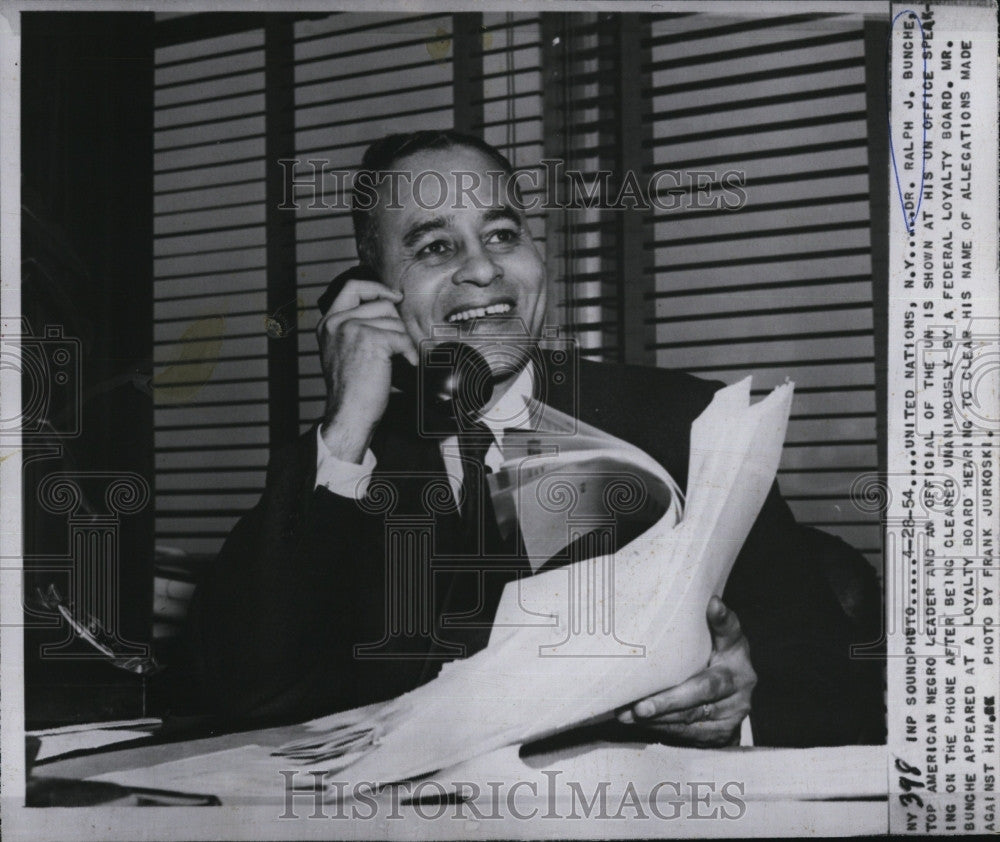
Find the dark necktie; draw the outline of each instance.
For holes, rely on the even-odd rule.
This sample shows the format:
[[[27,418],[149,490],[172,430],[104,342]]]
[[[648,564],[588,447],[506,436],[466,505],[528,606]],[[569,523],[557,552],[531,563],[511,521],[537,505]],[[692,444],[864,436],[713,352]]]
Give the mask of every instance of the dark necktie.
[[[491,470],[485,463],[485,455],[495,440],[491,431],[483,422],[476,422],[467,430],[462,431],[459,436],[459,449],[463,469],[461,517],[462,521],[462,549],[474,556],[480,557],[500,554],[504,551],[486,478]]]
[[[487,480],[491,470],[485,465],[485,454],[494,442],[493,434],[485,424],[477,422],[459,434],[459,451],[462,459],[463,475],[460,512],[461,516],[459,543],[460,552],[465,558],[464,569],[453,577],[446,599],[446,612],[449,616],[443,628],[445,639],[465,644],[467,656],[484,647],[488,641],[491,625],[505,585],[522,571],[531,572],[516,529],[505,539],[498,527]]]

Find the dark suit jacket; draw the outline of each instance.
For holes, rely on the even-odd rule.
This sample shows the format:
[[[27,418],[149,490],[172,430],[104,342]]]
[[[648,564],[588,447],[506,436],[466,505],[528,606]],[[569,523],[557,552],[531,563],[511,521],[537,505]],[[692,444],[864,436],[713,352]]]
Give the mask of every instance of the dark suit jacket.
[[[265,492],[257,506],[238,523],[195,595],[188,636],[205,700],[229,721],[309,717],[397,695],[434,676],[418,646],[411,659],[354,658],[354,644],[378,642],[384,636],[386,612],[385,513],[377,508],[315,488],[316,449],[314,429],[270,462]],[[758,682],[752,698],[752,732],[757,745],[800,746],[881,742],[885,738],[881,663],[850,657],[850,645],[874,642],[880,634],[880,600],[874,572],[862,557],[837,538],[797,525],[775,484],[735,564],[722,597],[743,624]],[[658,460],[682,486],[687,476],[690,426],[720,385],[668,370],[580,361],[578,375],[561,385],[548,384],[543,400],[641,448]],[[415,437],[415,418],[395,394],[371,444],[379,462],[372,481],[387,477],[396,496],[394,513],[427,514],[427,498],[422,496],[428,477],[446,477],[437,440]],[[458,528],[457,512],[442,511],[436,516],[434,542],[446,541]]]

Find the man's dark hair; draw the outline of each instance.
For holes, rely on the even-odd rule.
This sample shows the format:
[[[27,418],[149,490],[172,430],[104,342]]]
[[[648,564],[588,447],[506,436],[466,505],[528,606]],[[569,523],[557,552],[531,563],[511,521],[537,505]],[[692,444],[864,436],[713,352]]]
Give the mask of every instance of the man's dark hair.
[[[443,150],[461,146],[477,150],[509,176],[515,171],[507,157],[494,147],[478,137],[451,130],[425,130],[415,132],[392,134],[375,141],[366,149],[356,178],[377,188],[384,173],[388,172],[403,158],[426,150]],[[356,191],[352,200],[352,213],[356,246],[360,263],[369,270],[377,273],[379,268],[377,219],[374,208],[360,207]]]

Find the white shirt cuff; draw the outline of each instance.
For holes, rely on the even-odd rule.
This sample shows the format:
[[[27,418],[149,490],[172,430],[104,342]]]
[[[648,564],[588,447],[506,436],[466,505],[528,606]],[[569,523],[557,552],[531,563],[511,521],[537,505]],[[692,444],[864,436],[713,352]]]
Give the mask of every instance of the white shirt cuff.
[[[750,747],[754,745],[753,741],[751,724],[749,716],[748,716],[743,719],[741,724],[739,745],[743,747]]]
[[[361,500],[366,495],[371,477],[376,465],[376,458],[370,447],[366,452],[360,464],[344,461],[333,455],[327,447],[323,439],[318,425],[316,432],[317,440],[317,466],[315,487],[324,487],[335,494],[352,499]]]

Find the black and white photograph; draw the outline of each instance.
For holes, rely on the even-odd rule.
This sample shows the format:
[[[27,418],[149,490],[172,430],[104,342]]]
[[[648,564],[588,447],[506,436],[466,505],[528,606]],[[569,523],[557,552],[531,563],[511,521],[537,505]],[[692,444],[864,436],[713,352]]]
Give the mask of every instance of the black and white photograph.
[[[658,838],[983,833],[997,830],[998,579],[995,474],[1000,436],[1000,321],[997,250],[997,11],[995,3],[663,2],[164,2],[8,3],[0,11],[3,302],[0,310],[3,824],[13,839]]]

